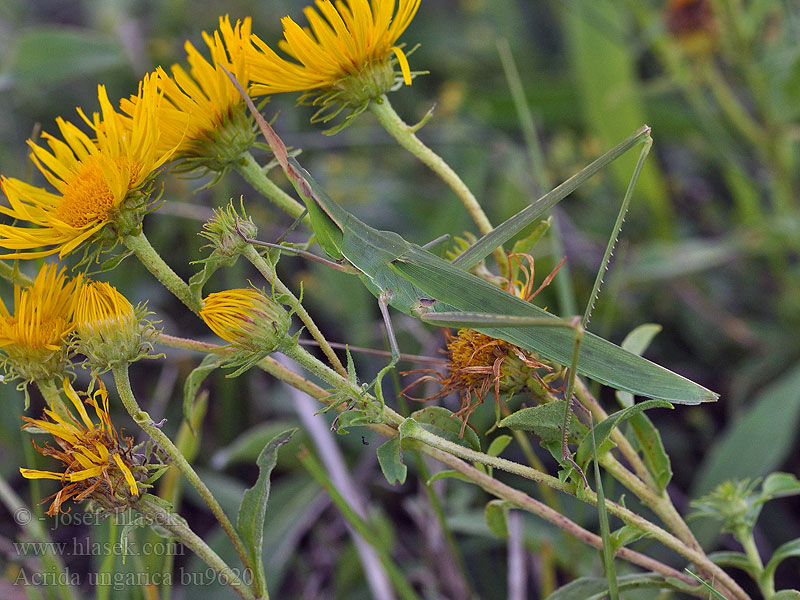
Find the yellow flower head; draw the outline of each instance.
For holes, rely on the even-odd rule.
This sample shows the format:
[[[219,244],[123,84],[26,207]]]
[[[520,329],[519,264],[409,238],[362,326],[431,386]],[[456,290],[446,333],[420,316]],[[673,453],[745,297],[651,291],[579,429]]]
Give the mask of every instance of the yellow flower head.
[[[146,312],[143,308],[135,309],[130,302],[112,286],[104,282],[89,282],[81,288],[75,308],[75,349],[87,357],[87,361],[95,373],[104,372],[119,364],[126,364],[145,356],[152,346],[150,339],[153,333],[152,328],[141,327],[140,322]]]
[[[111,285],[104,282],[88,282],[81,288],[75,311],[75,326],[79,335],[86,336],[97,334],[105,336],[110,336],[116,331],[127,328],[138,323],[134,309],[130,302]]]
[[[156,77],[148,76],[140,83],[135,112],[129,117],[114,111],[103,86],[97,87],[101,112],[93,114],[91,120],[78,108],[79,114],[96,136],[92,138],[75,125],[60,118],[56,120],[62,139],[44,133],[49,150],[29,140],[31,159],[56,192],[52,192],[13,178],[0,177],[0,185],[9,203],[8,207],[0,205],[0,213],[34,226],[0,225],[0,247],[15,251],[0,257],[30,259],[57,253],[62,258],[88,240],[95,239],[107,224],[115,222],[118,230],[130,221],[121,219],[126,210],[141,209],[146,202],[137,192],[152,178],[153,172],[169,158],[170,152],[159,149],[160,130],[157,118],[157,109],[161,99]]]
[[[26,381],[48,379],[55,375],[62,375],[66,365],[65,339],[74,328],[73,315],[76,298],[76,290],[79,286],[81,277],[70,280],[57,265],[44,265],[31,286],[22,288],[14,285],[14,313],[12,314],[0,299],[0,347],[5,355],[2,361],[6,370],[14,378],[19,377]]]
[[[188,40],[185,44],[190,72],[175,63],[170,69],[172,77],[158,67],[159,85],[165,97],[158,110],[161,133],[158,149],[165,152],[175,149],[175,157],[206,159],[203,164],[218,171],[250,147],[255,138],[254,126],[247,113],[242,98],[222,68],[233,74],[243,87],[247,87],[249,80],[243,45],[250,36],[252,19],[246,18],[232,26],[229,16],[219,18],[219,29],[210,35],[203,31],[203,38],[210,52],[210,63]],[[141,98],[133,97],[120,103],[123,113],[132,114]],[[209,164],[209,160],[215,160],[215,164]]]
[[[288,16],[282,19],[285,39],[278,45],[292,60],[283,59],[256,35],[251,36],[253,46],[248,51],[252,84],[251,91],[256,95],[282,92],[303,91],[308,93],[304,100],[314,99],[313,104],[322,104],[324,111],[330,103],[353,108],[355,113],[363,110],[371,99],[377,98],[394,87],[399,82],[394,70],[394,62],[400,63],[401,81],[410,86],[412,77],[406,56],[396,41],[412,21],[421,0],[338,0],[334,3],[329,0],[316,0],[316,10],[309,6],[303,10],[311,28],[302,28]],[[325,121],[334,115],[329,115],[319,119]]]
[[[210,329],[220,337],[232,344],[248,351],[266,355],[275,350],[286,338],[290,322],[290,317],[283,308],[261,291],[250,288],[229,290],[209,294],[204,300],[200,315]]]
[[[98,380],[100,388],[91,396],[82,402],[66,377],[63,382],[64,391],[80,418],[76,418],[72,413],[63,418],[51,410],[46,409],[42,419],[22,418],[25,422],[23,428],[36,427],[52,435],[58,448],[54,448],[47,444],[42,447],[32,444],[42,455],[54,457],[63,463],[64,472],[43,471],[35,469],[19,468],[23,477],[30,479],[51,479],[61,481],[63,486],[54,496],[47,515],[59,514],[62,503],[71,498],[75,501],[91,498],[108,510],[120,510],[126,508],[140,492],[137,477],[142,477],[141,460],[133,454],[132,439],[118,434],[110,419],[108,394],[102,382]],[[100,424],[95,423],[90,417],[84,404],[93,407]]]

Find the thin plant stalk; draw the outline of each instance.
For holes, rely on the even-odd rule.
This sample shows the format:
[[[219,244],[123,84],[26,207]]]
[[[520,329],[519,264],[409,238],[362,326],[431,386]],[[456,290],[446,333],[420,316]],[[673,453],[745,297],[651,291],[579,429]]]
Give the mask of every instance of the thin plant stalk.
[[[180,451],[174,444],[154,423],[148,413],[142,411],[137,402],[131,388],[127,365],[117,365],[112,370],[118,393],[123,404],[131,417],[151,438],[162,450],[182,473],[205,501],[231,541],[244,566],[248,568],[252,568],[246,549],[238,533],[218,502],[206,485],[200,478]]]
[[[200,300],[192,293],[187,283],[175,273],[152,246],[142,231],[135,235],[124,235],[123,241],[127,248],[132,251],[147,269],[153,275],[171,292],[189,308],[193,313],[198,314],[201,308]]]
[[[153,523],[167,530],[184,545],[191,550],[220,576],[220,580],[227,582],[236,593],[245,600],[257,600],[251,590],[231,568],[198,536],[192,531],[183,519],[167,510],[152,495],[146,494],[136,504],[135,509]]]
[[[416,128],[405,123],[391,106],[387,96],[383,96],[369,103],[369,107],[384,128],[398,143],[435,172],[453,191],[458,197],[478,227],[481,234],[486,235],[494,228],[476,198],[463,181],[443,159],[420,140],[415,134]],[[507,267],[507,262],[503,248],[496,248],[493,255],[503,275]]]
[[[271,265],[257,252],[253,246],[248,244],[244,255],[256,268],[270,285],[279,293],[289,297],[292,307],[317,343],[336,371],[342,376],[346,376],[347,371],[316,325],[300,302],[289,289],[280,281]]]
[[[263,167],[259,165],[251,153],[247,152],[242,155],[241,160],[234,162],[234,168],[252,187],[279,208],[296,220],[304,213],[305,207],[285,192],[271,180]],[[302,220],[308,225],[309,220],[307,216]]]

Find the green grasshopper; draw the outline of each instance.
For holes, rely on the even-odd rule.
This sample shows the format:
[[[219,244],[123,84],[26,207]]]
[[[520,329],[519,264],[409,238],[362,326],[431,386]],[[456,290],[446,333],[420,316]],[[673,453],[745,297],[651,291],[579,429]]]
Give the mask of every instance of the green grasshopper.
[[[695,404],[718,399],[717,394],[679,375],[591,333],[582,333],[599,286],[599,275],[584,319],[563,320],[467,271],[551,208],[599,170],[636,145],[645,144],[623,202],[626,206],[651,142],[649,127],[645,126],[572,177],[491,231],[450,263],[393,232],[377,230],[365,224],[334,201],[287,151],[286,147],[235,79],[231,77],[248,105],[278,162],[305,204],[317,242],[340,270],[357,274],[370,292],[376,296],[387,328],[392,358],[373,383],[378,396],[381,377],[399,361],[399,351],[389,320],[388,306],[426,322],[441,326],[468,327],[491,337],[500,339],[562,365],[571,365],[566,397],[570,401],[575,375],[579,373],[608,386],[637,395],[684,404]],[[261,245],[292,251],[288,247],[247,239]],[[565,426],[563,448],[565,459],[571,461],[567,450]],[[606,261],[613,248],[616,233],[606,250]],[[619,227],[625,213],[621,211],[618,221]]]

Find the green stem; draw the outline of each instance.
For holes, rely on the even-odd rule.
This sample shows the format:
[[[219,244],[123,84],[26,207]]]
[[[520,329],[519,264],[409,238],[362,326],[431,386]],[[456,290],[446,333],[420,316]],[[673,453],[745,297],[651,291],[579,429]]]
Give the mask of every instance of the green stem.
[[[136,510],[146,517],[154,524],[167,530],[184,545],[191,550],[220,576],[221,580],[227,582],[239,596],[246,600],[255,600],[255,597],[250,589],[230,567],[198,536],[191,530],[183,519],[164,508],[158,500],[153,496],[146,494],[135,504]]]
[[[520,491],[497,480],[447,452],[422,443],[419,449],[433,458],[460,473],[489,493],[501,499],[506,500],[518,507],[540,517],[572,535],[583,542],[600,550],[603,544],[601,537],[581,527],[560,513]],[[693,583],[693,580],[678,571],[651,558],[624,547],[618,551],[617,556],[627,561],[670,578],[675,577],[688,583]]]
[[[511,461],[497,457],[492,457],[484,453],[475,451],[440,437],[424,429],[420,426],[410,427],[405,425],[400,429],[405,439],[412,439],[423,443],[425,447],[431,447],[466,460],[480,463],[518,475],[546,485],[574,496],[596,507],[598,501],[596,493],[588,489],[576,490],[574,486],[549,475]],[[606,506],[609,513],[613,514],[625,522],[646,532],[647,534],[699,566],[714,573],[714,577],[728,587],[737,585],[726,573],[723,578],[721,569],[709,561],[703,552],[689,547],[680,539],[642,517],[618,504],[607,501]]]
[[[31,286],[34,280],[30,277],[19,271],[17,263],[12,267],[6,262],[0,260],[0,276],[12,283],[21,287]]]
[[[483,236],[488,233],[494,228],[475,197],[463,181],[443,159],[423,143],[414,133],[415,129],[404,122],[391,106],[388,97],[384,95],[370,103],[369,107],[384,128],[398,143],[435,172],[453,191],[458,197],[478,227]],[[495,248],[494,257],[501,271],[505,276],[507,269],[507,262],[503,248]]]
[[[271,286],[280,293],[288,296],[295,311],[312,336],[317,342],[325,355],[338,373],[346,378],[347,371],[311,317],[293,293],[278,278],[271,264],[263,258],[253,246],[248,244],[244,255],[256,268]]]
[[[39,542],[47,543],[51,541],[40,520],[36,519],[36,514],[31,512],[2,476],[0,474],[0,501],[32,540]],[[59,574],[66,572],[65,567],[60,557],[56,553],[43,552],[39,557],[47,573],[51,573],[56,583],[58,591],[58,597],[64,600],[76,600],[75,590]]]
[[[173,465],[177,467],[205,501],[231,541],[244,566],[252,569],[247,551],[238,533],[211,492],[194,470],[180,451],[173,443],[154,423],[148,413],[141,410],[135,398],[131,388],[127,365],[117,365],[112,370],[119,396],[128,413],[139,426],[144,430],[169,458]]]
[[[46,380],[37,380],[35,383],[50,409],[62,418],[69,422],[73,420],[71,413],[67,408],[56,385],[51,378]]]
[[[333,502],[356,533],[366,542],[372,546],[396,591],[404,600],[419,600],[419,596],[415,592],[393,560],[375,533],[371,529],[368,523],[363,520],[348,503],[331,481],[324,469],[308,450],[303,450],[299,456],[300,462],[312,476],[325,490]]]
[[[306,208],[290,196],[274,183],[268,176],[264,168],[260,166],[250,153],[246,152],[240,161],[234,162],[234,167],[240,175],[260,193],[293,218],[297,219]],[[310,222],[308,215],[302,220],[307,226]]]
[[[193,295],[189,287],[169,266],[152,246],[141,230],[137,235],[123,235],[123,241],[127,248],[133,252],[141,262],[159,281],[194,313],[199,314],[201,307],[200,301]]]

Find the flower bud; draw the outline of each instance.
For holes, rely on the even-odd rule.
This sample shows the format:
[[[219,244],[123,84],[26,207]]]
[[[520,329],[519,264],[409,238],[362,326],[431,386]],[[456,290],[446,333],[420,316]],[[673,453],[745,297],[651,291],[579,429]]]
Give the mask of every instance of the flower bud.
[[[96,373],[109,370],[116,365],[132,362],[146,355],[152,346],[150,338],[153,334],[152,328],[141,326],[140,321],[145,312],[142,308],[134,309],[130,302],[112,286],[104,282],[89,282],[81,288],[75,310],[75,328],[76,334],[75,347],[77,351],[86,356],[89,364]]]
[[[231,344],[249,352],[265,356],[273,352],[288,339],[288,331],[291,320],[290,316],[281,305],[274,301],[261,291],[250,288],[229,290],[210,294],[204,300],[200,315],[212,331]]]
[[[248,244],[242,236],[252,239],[257,236],[257,228],[253,222],[247,215],[242,204],[242,218],[238,215],[231,201],[225,209],[215,209],[214,216],[205,223],[200,234],[209,240],[214,251],[207,261],[224,266],[232,266],[239,254],[245,251]]]

